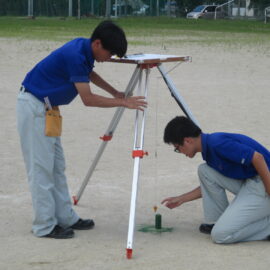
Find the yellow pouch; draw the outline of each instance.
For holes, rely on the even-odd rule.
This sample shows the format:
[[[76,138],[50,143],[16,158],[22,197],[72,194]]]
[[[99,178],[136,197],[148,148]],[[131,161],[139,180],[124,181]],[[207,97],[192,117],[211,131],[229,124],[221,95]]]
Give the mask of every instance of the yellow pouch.
[[[51,137],[56,137],[61,136],[62,128],[62,117],[60,114],[59,108],[57,107],[55,107],[51,110],[47,110],[46,113],[45,131],[45,135]]]

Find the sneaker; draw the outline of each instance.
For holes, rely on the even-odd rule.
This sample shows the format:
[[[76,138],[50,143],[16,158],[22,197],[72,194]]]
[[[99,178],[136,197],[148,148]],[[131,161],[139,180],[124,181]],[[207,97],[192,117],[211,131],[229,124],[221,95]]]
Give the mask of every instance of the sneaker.
[[[200,232],[203,233],[207,234],[211,234],[211,232],[215,224],[201,224],[199,228]]]
[[[66,239],[73,238],[74,236],[74,231],[70,228],[63,229],[65,228],[63,228],[58,225],[56,225],[52,231],[48,234],[42,237],[58,239]]]
[[[77,222],[70,227],[71,229],[80,230],[87,230],[92,229],[95,225],[94,221],[90,219],[79,219]]]

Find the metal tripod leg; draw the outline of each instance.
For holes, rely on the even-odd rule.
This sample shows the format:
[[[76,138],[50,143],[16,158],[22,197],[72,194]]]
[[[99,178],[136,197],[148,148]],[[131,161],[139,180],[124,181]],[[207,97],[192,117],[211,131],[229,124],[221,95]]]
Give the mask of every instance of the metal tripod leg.
[[[135,126],[135,131],[134,142],[133,153],[132,155],[134,159],[134,165],[133,176],[132,189],[130,207],[129,225],[128,232],[126,255],[128,259],[131,259],[132,255],[133,238],[134,234],[135,222],[135,214],[136,208],[137,192],[139,176],[140,168],[140,160],[143,156],[149,154],[143,151],[144,139],[145,118],[146,114],[146,109],[142,112],[138,110],[136,111]],[[150,69],[147,67],[146,72],[144,87],[144,91],[143,95],[147,98],[148,84],[148,80]],[[139,92],[138,95],[141,95],[142,85],[142,72],[140,76],[138,88]]]
[[[189,118],[198,126],[199,126],[198,122],[192,114],[189,108],[177,90],[172,81],[165,71],[161,63],[159,66],[157,66],[164,80],[168,87],[171,94],[174,98],[180,107],[186,115]]]
[[[123,107],[118,107],[112,119],[108,128],[103,137],[100,137],[103,141],[100,146],[96,155],[90,167],[76,196],[73,196],[73,203],[76,205],[80,199],[84,190],[88,183],[99,160],[106,146],[108,141],[112,138],[114,132],[121,118],[125,108]],[[126,88],[125,92],[125,96],[129,96],[133,91],[138,82],[141,73],[141,69],[137,66]]]

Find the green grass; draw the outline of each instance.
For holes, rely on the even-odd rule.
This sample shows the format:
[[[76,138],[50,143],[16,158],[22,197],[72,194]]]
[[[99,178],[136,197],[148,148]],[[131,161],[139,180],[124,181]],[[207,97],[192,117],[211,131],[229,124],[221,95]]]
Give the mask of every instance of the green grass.
[[[117,19],[117,23],[125,30],[130,44],[139,45],[152,45],[158,42],[170,44],[194,43],[203,44],[221,43],[230,44],[241,43],[245,44],[270,43],[270,24],[265,24],[261,21],[239,20],[189,20],[181,18],[155,17],[149,17],[135,18],[130,17]],[[34,20],[20,17],[0,17],[0,37],[17,38],[22,39],[64,41],[80,36],[88,37],[94,28],[103,19],[94,18],[90,18],[79,20],[72,18],[51,18],[39,17]]]

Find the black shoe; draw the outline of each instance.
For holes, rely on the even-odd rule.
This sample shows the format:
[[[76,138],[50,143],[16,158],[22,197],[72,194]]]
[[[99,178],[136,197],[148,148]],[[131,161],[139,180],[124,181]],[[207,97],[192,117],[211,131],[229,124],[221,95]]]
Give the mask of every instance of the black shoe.
[[[71,228],[67,228],[65,229],[61,227],[58,225],[56,225],[52,231],[48,234],[42,237],[44,237],[58,239],[64,239],[73,238],[74,236],[74,232]]]
[[[86,220],[80,219],[77,222],[71,226],[70,228],[77,230],[87,230],[92,229],[95,225],[94,221],[90,219],[84,219]]]
[[[211,234],[211,232],[215,224],[201,224],[199,228],[200,232],[203,233],[207,234]]]

